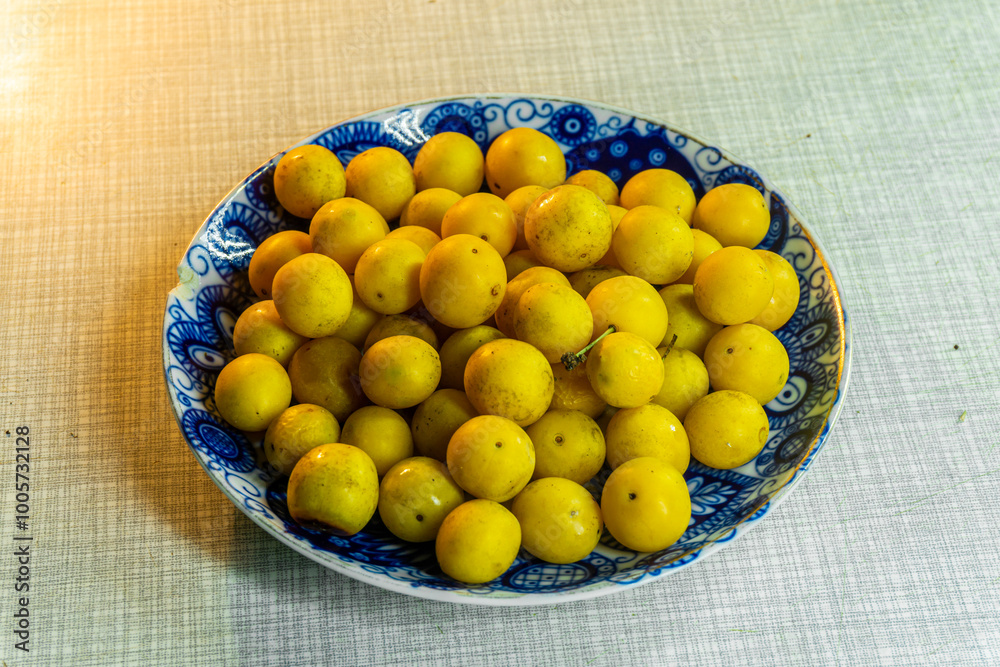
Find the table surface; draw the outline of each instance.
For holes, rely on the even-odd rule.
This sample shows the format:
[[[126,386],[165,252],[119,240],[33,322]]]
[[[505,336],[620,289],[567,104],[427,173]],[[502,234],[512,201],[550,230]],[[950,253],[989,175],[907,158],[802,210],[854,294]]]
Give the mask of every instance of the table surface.
[[[0,9],[0,208],[2,212],[0,430],[31,428],[30,652],[16,650],[15,463],[11,438],[0,457],[0,627],[0,656],[6,665],[216,664],[599,665],[980,665],[1000,662],[1000,360],[1000,225],[1000,96],[995,71],[1000,55],[1000,10],[989,2],[659,2],[384,0],[371,3],[227,0],[14,0]],[[322,568],[267,536],[226,499],[200,468],[174,424],[161,374],[161,314],[180,256],[200,223],[234,184],[277,151],[334,122],[381,106],[443,95],[494,91],[555,94],[602,101],[665,120],[730,150],[771,178],[804,214],[839,272],[853,325],[854,357],[846,403],[829,443],[796,491],[749,535],[710,558],[654,583],[585,602],[533,608],[482,608],[424,601],[377,589]]]

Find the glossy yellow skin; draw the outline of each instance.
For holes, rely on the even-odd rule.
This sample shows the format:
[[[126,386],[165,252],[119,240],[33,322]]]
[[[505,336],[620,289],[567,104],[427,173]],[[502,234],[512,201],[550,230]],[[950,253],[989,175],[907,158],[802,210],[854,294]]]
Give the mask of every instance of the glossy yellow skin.
[[[699,229],[692,229],[693,247],[693,255],[692,260],[688,268],[681,277],[677,279],[674,283],[679,284],[693,284],[694,276],[698,268],[707,256],[722,248],[721,244],[709,234]]]
[[[612,239],[612,243],[607,252],[601,259],[595,263],[599,266],[605,266],[617,269],[622,269],[621,265],[616,256],[614,250],[614,233]],[[608,211],[612,221],[613,228],[613,232],[616,231],[621,221],[628,210],[618,205],[608,205]]]
[[[601,265],[597,265],[572,273],[569,277],[571,287],[586,299],[595,286],[607,279],[627,275],[624,270],[610,266]]]
[[[451,477],[445,465],[439,461],[421,456],[416,456],[400,461],[389,470],[382,479],[379,492],[378,511],[383,522],[392,533],[401,539],[411,542],[425,542],[434,540],[446,516],[465,501],[464,493]]]
[[[771,333],[758,325],[747,323],[724,328],[709,341],[705,351],[704,360],[712,387],[717,390],[730,389],[747,393],[764,405],[772,400],[781,392],[787,381],[790,369],[789,358],[781,342]]]
[[[301,403],[286,409],[270,423],[266,431],[263,443],[264,452],[268,461],[280,474],[289,475],[299,459],[313,448],[323,444],[340,442],[340,425],[332,413],[317,405]]]
[[[708,342],[724,326],[709,320],[702,315],[695,302],[693,285],[675,284],[664,287],[658,292],[670,315],[669,322],[662,344],[667,345],[677,336],[674,347],[688,350],[699,356],[703,355]]]
[[[729,246],[715,252],[708,256],[698,268],[693,284],[695,301],[700,312],[708,319],[719,324],[730,325],[747,322],[758,316],[768,304],[773,294],[774,282],[764,260],[752,250],[741,246]]]
[[[400,239],[409,241],[417,245],[423,252],[425,256],[435,245],[441,241],[441,237],[431,230],[425,227],[414,225],[402,226],[390,232],[385,238],[388,239]]]
[[[485,164],[483,153],[476,142],[467,135],[454,132],[441,132],[430,138],[419,151],[414,161],[413,169],[418,191],[424,191],[430,188],[446,188],[456,192],[463,196],[479,191],[483,183]]]
[[[401,335],[383,339],[370,346],[363,355],[359,371],[361,388],[372,402],[385,408],[400,409],[415,406],[429,397],[437,387],[441,373],[440,359],[435,349],[426,342],[416,337]]]
[[[354,290],[346,273],[337,263],[328,257],[317,253],[307,253],[292,259],[278,270],[273,282],[273,302],[281,319],[288,328],[302,336],[314,338],[332,335],[347,321],[353,301]]]
[[[642,205],[651,205],[660,207],[679,216],[690,225],[696,204],[695,195],[689,183],[677,173],[667,169],[647,169],[632,176],[622,189],[620,197],[621,206],[629,210]]]
[[[449,337],[440,348],[440,353],[442,369],[441,387],[455,389],[464,391],[464,377],[466,365],[473,352],[485,343],[505,337],[498,329],[485,325],[477,326],[458,330]]]
[[[354,276],[355,284],[358,294],[368,307],[382,314],[399,314],[415,306],[420,299],[419,278],[421,268],[426,256],[423,250],[413,242],[404,239],[392,238],[385,238],[373,244],[362,254],[357,263]]]
[[[295,466],[289,478],[287,495],[289,514],[299,523],[309,528],[327,531],[343,536],[355,535],[369,522],[377,507],[379,482],[374,463],[367,454],[355,447],[341,443],[330,443],[316,447],[303,456]]]
[[[467,234],[478,237],[492,245],[501,257],[507,256],[511,251],[517,238],[517,227],[514,213],[504,200],[490,193],[477,192],[466,196],[447,210],[443,218],[441,228],[441,237],[445,238],[457,234]]]
[[[336,155],[324,147],[316,145],[305,145],[290,150],[281,158],[276,166],[274,176],[274,190],[280,204],[293,215],[304,218],[311,218],[321,206],[330,201],[344,196],[346,184],[344,168]]]
[[[604,411],[607,406],[606,402],[593,390],[586,372],[586,364],[580,365],[569,371],[561,362],[552,364],[554,383],[553,397],[549,407],[550,411],[557,410],[577,410],[596,420]]]
[[[499,339],[484,344],[472,353],[466,366],[464,377],[464,386],[467,396],[479,413],[486,415],[498,415],[512,420],[520,426],[526,426],[538,420],[548,410],[554,391],[554,380],[550,365],[536,348],[527,343],[511,339]]]
[[[321,208],[311,220],[309,233],[314,251],[325,255],[335,260],[349,275],[354,273],[356,264],[361,255],[369,246],[385,237],[389,232],[389,228],[383,216],[374,208],[362,201],[348,196],[328,203]]]
[[[659,391],[663,382],[663,366],[658,352],[648,341],[638,335],[626,332],[611,333],[596,343],[587,356],[587,374],[595,393],[610,405],[619,408],[637,407],[648,403]]]
[[[525,238],[529,247],[543,264],[564,272],[578,271],[594,264],[604,256],[610,248],[614,229],[607,207],[600,198],[588,189],[574,185],[559,185],[534,201],[525,212],[524,225]]]
[[[731,390],[720,390],[711,392],[692,406],[684,420],[684,425],[689,438],[692,456],[705,465],[719,469],[729,469],[736,468],[754,459],[766,444],[769,433],[769,426],[766,414],[758,401],[748,394]]]
[[[521,250],[513,251],[504,258],[504,262],[508,283],[527,269],[542,265],[529,248]]]
[[[224,419],[235,428],[249,432],[262,431],[289,406],[292,394],[289,378],[283,366],[277,360],[262,354],[250,353],[234,358],[219,372],[214,392],[215,405]]]
[[[640,552],[651,552],[665,549],[676,542],[686,530],[691,516],[691,502],[686,483],[681,473],[673,466],[651,457],[639,457],[624,463],[611,473],[602,492],[601,507],[605,525],[613,537],[625,547]]]
[[[652,283],[661,284],[673,282],[683,275],[692,261],[694,244],[691,229],[681,217],[656,206],[642,205],[631,209],[624,215],[613,237],[613,252],[621,267],[630,274]]]
[[[503,574],[515,561],[521,542],[520,526],[514,515],[501,504],[489,500],[475,499],[464,503],[448,514],[440,528],[435,543],[435,551],[438,563],[445,574],[458,581],[469,584],[481,584],[492,580]]]
[[[593,331],[593,317],[587,302],[571,287],[549,283],[543,283],[529,288],[520,296],[514,315],[514,329],[517,338],[536,347],[549,363],[556,363],[565,353],[576,353],[590,342]]]
[[[526,185],[536,185],[547,188],[552,188],[564,182],[566,175],[566,164],[565,157],[555,141],[537,130],[529,128],[513,128],[498,136],[488,149],[485,160],[485,175],[490,191],[501,197],[506,197],[516,189]]]
[[[548,188],[537,185],[528,185],[518,188],[506,196],[504,200],[510,207],[515,216],[517,227],[517,238],[513,250],[523,250],[530,249],[524,236],[524,216],[529,206],[540,196],[548,192]]]
[[[416,192],[416,182],[412,167],[406,157],[394,149],[388,147],[380,146],[366,150],[355,156],[348,164],[345,170],[346,184],[346,196],[358,199],[372,206],[387,221],[398,218],[406,205]]]
[[[610,467],[615,469],[627,461],[641,457],[654,457],[674,467],[681,473],[685,472],[690,461],[690,448],[688,438],[681,421],[667,409],[655,403],[650,403],[635,408],[621,409],[610,419],[607,430],[607,460]]]
[[[292,390],[297,401],[319,405],[331,412],[342,424],[352,412],[368,402],[360,390],[358,377],[361,354],[353,345],[338,337],[331,336],[310,341],[303,345],[294,355],[288,369]]]
[[[613,205],[617,206],[619,203],[619,189],[612,179],[602,172],[595,170],[583,170],[569,177],[565,182],[567,184],[578,185],[592,191],[607,205]]]
[[[365,340],[376,324],[383,319],[383,315],[371,309],[363,302],[358,293],[352,276],[353,299],[351,309],[346,321],[336,333],[337,337],[344,339],[360,350],[365,347]]]
[[[369,455],[375,464],[378,475],[382,477],[395,464],[413,455],[414,448],[409,426],[405,419],[393,410],[375,405],[360,408],[351,414],[346,420],[343,425],[340,441],[357,447]]]
[[[295,351],[309,339],[290,330],[282,321],[272,300],[265,300],[248,307],[239,317],[234,328],[233,341],[236,354],[241,355],[253,352],[264,354],[273,358],[284,366],[288,365]]]
[[[439,347],[439,340],[432,327],[425,323],[404,314],[395,314],[381,317],[371,329],[364,343],[363,350],[366,350],[379,341],[397,335],[413,336],[419,338],[432,346],[436,351]]]
[[[510,281],[506,287],[504,296],[495,313],[497,328],[508,337],[516,337],[515,322],[517,304],[526,290],[535,285],[547,283],[569,286],[569,280],[560,271],[544,266],[528,268]]]
[[[498,308],[506,290],[506,271],[502,258],[490,244],[480,238],[465,234],[446,237],[429,252],[420,271],[420,290],[423,304],[435,319],[448,327],[463,328],[475,326],[488,320]]]
[[[448,444],[455,431],[463,424],[479,414],[462,390],[444,388],[436,391],[416,408],[411,423],[411,431],[415,450],[417,454],[442,461],[446,460]]]
[[[694,353],[686,349],[675,346],[663,357],[664,380],[660,391],[653,397],[652,402],[667,409],[682,421],[693,404],[708,393],[710,386],[708,371],[701,359]]]
[[[549,477],[565,478],[579,484],[584,484],[597,474],[603,465],[606,453],[605,438],[600,428],[592,418],[582,412],[573,410],[551,410],[525,429],[535,448],[535,468],[532,476],[533,480]]]
[[[559,564],[572,563],[586,558],[597,545],[604,526],[600,506],[582,485],[567,479],[552,477],[531,482],[513,501],[511,508],[521,527],[522,545],[528,552],[543,561]]]
[[[493,415],[480,415],[468,421],[457,429],[449,441],[446,458],[448,469],[455,481],[467,492],[476,497],[501,502],[509,500],[519,493],[531,479],[535,464],[535,454],[532,442],[523,429],[511,420]]]
[[[586,298],[594,317],[593,339],[595,339],[606,331],[610,325],[614,325],[617,332],[628,332],[638,335],[655,347],[661,343],[668,327],[668,310],[654,287],[642,279],[632,276],[621,276],[604,280],[593,288]]]
[[[445,214],[450,207],[462,199],[462,195],[445,188],[431,188],[419,192],[411,198],[400,217],[400,227],[418,226],[423,227],[433,232],[440,238],[442,221]]]
[[[761,313],[750,321],[770,331],[775,331],[784,325],[793,315],[798,305],[800,298],[800,287],[798,278],[791,264],[778,254],[762,249],[754,250],[764,261],[774,281],[774,291],[768,304]]]
[[[287,230],[272,235],[263,241],[254,252],[249,263],[248,275],[251,286],[257,296],[263,299],[270,299],[272,294],[271,290],[274,277],[278,269],[290,260],[302,254],[312,252],[312,245],[309,235],[301,231]]]
[[[762,194],[752,186],[740,183],[730,183],[718,186],[708,191],[698,204],[693,217],[692,223],[695,228],[706,232],[715,238],[725,247],[736,245],[752,249],[763,240],[767,233],[770,223],[770,214]]]

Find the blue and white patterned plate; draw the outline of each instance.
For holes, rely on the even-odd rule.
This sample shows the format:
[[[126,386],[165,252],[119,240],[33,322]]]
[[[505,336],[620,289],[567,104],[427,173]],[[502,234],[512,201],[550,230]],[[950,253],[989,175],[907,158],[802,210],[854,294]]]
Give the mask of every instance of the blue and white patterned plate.
[[[607,536],[586,560],[570,565],[545,564],[523,552],[505,575],[486,585],[466,586],[446,578],[435,563],[433,544],[413,545],[394,538],[376,518],[359,534],[349,538],[328,536],[298,526],[288,517],[284,483],[264,461],[259,442],[230,427],[220,417],[211,397],[218,372],[233,357],[232,330],[238,315],[255,300],[247,278],[248,261],[257,245],[276,231],[308,228],[308,221],[287,214],[278,204],[272,189],[272,173],[281,154],[274,156],[229,193],[200,228],[178,267],[180,282],[168,295],[163,328],[164,375],[177,421],[197,460],[220,489],[259,526],[293,549],[334,570],[379,587],[430,599],[502,605],[548,604],[603,595],[654,580],[698,561],[735,540],[767,515],[807,471],[826,441],[841,407],[849,376],[850,330],[836,277],[816,238],[795,210],[766,178],[723,151],[663,123],[605,105],[568,99],[483,95],[432,100],[373,112],[335,125],[300,142],[320,144],[334,151],[345,165],[355,154],[375,146],[391,146],[413,160],[423,142],[439,131],[457,131],[471,136],[485,152],[493,138],[511,127],[533,127],[553,137],[565,151],[569,173],[590,168],[606,172],[620,187],[635,172],[652,167],[670,168],[689,180],[698,198],[715,185],[733,182],[747,183],[762,191],[771,210],[771,227],[761,246],[781,254],[795,267],[802,297],[793,318],[776,333],[788,351],[792,369],[786,387],[767,407],[771,431],[765,449],[751,462],[735,470],[712,470],[693,461],[686,475],[694,511],[688,530],[674,546],[658,553],[634,553]]]

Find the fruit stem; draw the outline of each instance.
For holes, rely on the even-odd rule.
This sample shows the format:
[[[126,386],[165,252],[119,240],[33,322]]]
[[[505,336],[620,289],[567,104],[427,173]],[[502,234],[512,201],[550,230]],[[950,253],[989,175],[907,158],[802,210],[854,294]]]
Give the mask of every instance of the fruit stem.
[[[662,348],[661,358],[665,358],[670,352],[676,343],[677,339],[677,335],[675,333],[668,344]]]
[[[616,327],[612,323],[604,333],[582,349],[576,353],[566,353],[561,357],[561,361],[568,371],[572,371],[578,366],[586,361],[586,354],[592,347],[609,334],[617,331]]]

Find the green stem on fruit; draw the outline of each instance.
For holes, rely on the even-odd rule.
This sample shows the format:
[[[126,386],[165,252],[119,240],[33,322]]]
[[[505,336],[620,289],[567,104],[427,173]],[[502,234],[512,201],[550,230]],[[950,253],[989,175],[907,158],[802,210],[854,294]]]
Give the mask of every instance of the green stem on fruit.
[[[677,339],[677,335],[675,333],[668,344],[662,348],[661,358],[665,358],[670,352],[676,343]]]
[[[616,327],[612,323],[604,333],[582,349],[576,353],[566,353],[561,357],[561,361],[567,370],[571,371],[586,361],[586,354],[592,347],[609,334],[617,331]]]

